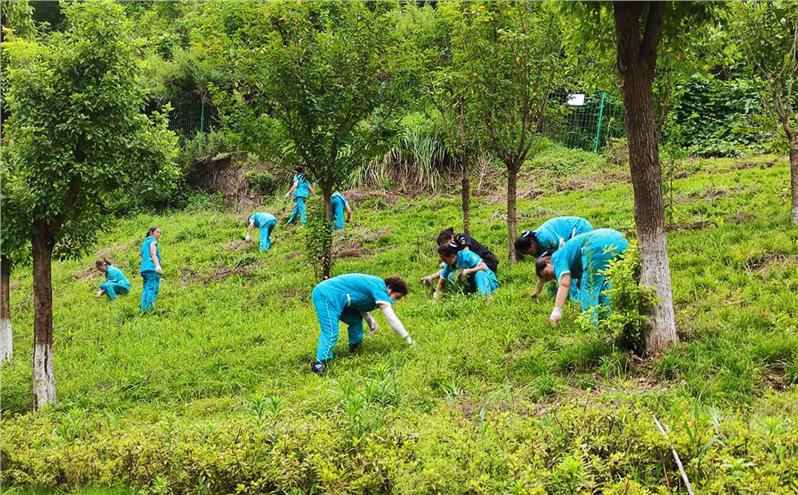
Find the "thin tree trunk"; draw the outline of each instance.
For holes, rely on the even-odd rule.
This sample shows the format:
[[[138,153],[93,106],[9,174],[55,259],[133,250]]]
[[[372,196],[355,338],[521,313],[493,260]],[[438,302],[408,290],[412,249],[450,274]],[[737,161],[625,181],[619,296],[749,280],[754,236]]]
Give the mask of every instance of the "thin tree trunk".
[[[657,299],[652,316],[651,327],[644,336],[646,352],[650,354],[660,353],[673,343],[678,342],[672,299],[672,292],[664,222],[664,207],[662,193],[661,170],[658,158],[657,134],[652,91],[657,45],[662,22],[662,6],[656,2],[615,2],[614,7],[618,67],[622,81],[622,92],[626,122],[634,198],[636,226],[642,264],[641,285],[655,287]],[[641,16],[645,19],[645,32],[641,38]]]
[[[518,168],[515,163],[507,163],[508,178],[507,187],[507,221],[509,246],[508,255],[510,264],[514,263],[517,259],[514,245],[516,237],[517,225],[517,210],[516,206],[517,182],[517,178]]]
[[[47,404],[56,404],[56,393],[53,366],[53,354],[52,349],[53,335],[51,267],[53,244],[49,230],[45,224],[37,224],[35,228],[32,241],[33,267],[34,317],[33,381],[33,403],[34,409],[38,409]]]
[[[10,309],[10,284],[11,260],[3,255],[0,259],[0,362],[10,360],[13,356],[13,350],[12,327]]]
[[[331,199],[332,189],[322,187],[322,195],[324,214],[324,223],[323,221],[324,235],[323,239],[324,245],[324,251],[322,263],[322,279],[327,280],[331,275],[333,260],[333,239],[331,221],[332,223],[332,212],[330,199]]]
[[[463,219],[463,232],[470,235],[470,184],[469,173],[466,154],[464,152],[461,157],[461,170],[462,174],[461,181],[461,195]]]
[[[798,134],[793,133],[791,137],[790,142],[790,149],[789,153],[790,159],[791,187],[792,206],[791,215],[791,222],[798,225]]]

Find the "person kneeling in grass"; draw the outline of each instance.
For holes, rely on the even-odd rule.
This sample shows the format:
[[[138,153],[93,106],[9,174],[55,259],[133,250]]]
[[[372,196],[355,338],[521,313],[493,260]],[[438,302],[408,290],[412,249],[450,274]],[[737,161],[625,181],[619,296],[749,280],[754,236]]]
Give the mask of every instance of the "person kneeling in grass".
[[[259,230],[259,249],[261,252],[269,250],[271,244],[271,240],[270,236],[277,223],[276,218],[271,214],[263,212],[256,212],[249,217],[248,222],[247,233],[245,237],[245,241],[250,242],[252,229],[258,226]]]
[[[348,324],[348,337],[350,354],[360,352],[363,338],[363,320],[365,319],[370,329],[369,334],[373,335],[377,329],[377,323],[369,313],[379,307],[393,329],[410,345],[414,342],[392,309],[392,304],[406,295],[408,291],[406,283],[399,277],[395,276],[384,279],[370,275],[354,273],[337,276],[320,282],[313,290],[311,295],[320,327],[320,333],[317,346],[316,360],[311,366],[311,371],[320,375],[324,373],[329,362],[333,356],[333,349],[339,337],[338,321]]]
[[[537,276],[544,281],[557,280],[559,285],[555,299],[555,304],[549,319],[553,326],[557,325],[562,316],[562,309],[571,292],[572,280],[580,280],[580,289],[576,296],[583,311],[591,311],[591,317],[596,323],[601,310],[609,312],[610,302],[606,292],[610,285],[603,274],[609,262],[618,257],[628,248],[628,242],[621,233],[612,229],[598,229],[587,233],[578,235],[570,240],[560,249],[550,256],[539,257],[536,263]]]
[[[580,234],[584,234],[593,230],[592,224],[583,218],[571,216],[553,218],[545,222],[533,231],[527,230],[522,231],[521,235],[514,242],[515,250],[519,260],[526,255],[530,255],[536,258],[545,255],[551,255],[565,245],[567,241]],[[531,297],[535,299],[542,291],[544,283],[539,277],[535,289]]]
[[[449,281],[452,273],[457,269],[461,269],[458,279],[466,278],[466,283],[465,293],[469,294],[477,292],[484,295],[489,295],[498,288],[499,284],[495,274],[487,265],[479,255],[468,249],[459,250],[448,243],[438,247],[439,256],[444,264],[434,296],[436,300],[442,297],[445,284]]]
[[[129,281],[122,271],[112,266],[110,262],[104,258],[95,262],[96,269],[105,274],[106,281],[100,285],[100,290],[96,293],[96,297],[101,297],[105,294],[111,302],[119,295],[126,295],[130,291],[131,285]]]
[[[488,248],[481,244],[469,235],[464,233],[454,233],[454,228],[451,227],[440,232],[436,240],[436,242],[439,247],[447,244],[459,251],[465,249],[467,249],[477,254],[494,274],[497,274],[498,265],[499,261],[495,254]],[[436,284],[444,268],[443,264],[441,264],[440,270],[432,274],[421,279],[421,284]]]

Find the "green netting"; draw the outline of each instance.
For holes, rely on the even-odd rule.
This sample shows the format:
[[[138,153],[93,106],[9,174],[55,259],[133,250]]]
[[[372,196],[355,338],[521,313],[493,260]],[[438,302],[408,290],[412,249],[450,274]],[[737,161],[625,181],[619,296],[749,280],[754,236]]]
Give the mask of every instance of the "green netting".
[[[217,110],[202,96],[197,96],[193,95],[190,97],[182,98],[171,102],[173,109],[169,116],[169,128],[174,132],[183,137],[192,138],[198,133],[203,132],[207,132],[218,127],[219,123]]]
[[[584,96],[583,100],[578,93],[558,93],[552,96],[550,106],[551,120],[545,134],[553,140],[568,147],[581,149],[598,153],[604,148],[611,139],[625,136],[623,105],[619,98],[604,91]]]

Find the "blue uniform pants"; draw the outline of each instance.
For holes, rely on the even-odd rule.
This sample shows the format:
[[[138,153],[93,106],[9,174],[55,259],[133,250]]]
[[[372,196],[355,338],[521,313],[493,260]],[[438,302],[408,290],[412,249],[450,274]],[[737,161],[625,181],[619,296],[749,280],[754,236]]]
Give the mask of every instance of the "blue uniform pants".
[[[359,344],[363,339],[363,318],[359,312],[338,307],[341,305],[330,301],[321,291],[313,289],[312,299],[320,326],[320,333],[317,346],[316,359],[320,361],[327,361],[333,358],[333,349],[339,338],[339,319],[348,325],[348,339],[350,345]]]
[[[582,266],[586,268],[580,281],[579,293],[578,297],[583,311],[591,311],[591,318],[597,323],[600,316],[608,316],[610,312],[610,299],[607,293],[610,288],[610,284],[604,273],[610,261],[620,256],[628,247],[628,242],[621,235],[604,238],[601,243],[589,246],[582,258]]]
[[[145,312],[149,310],[153,307],[156,298],[159,291],[161,275],[154,271],[146,271],[141,273],[143,281],[142,297],[140,307],[141,311]]]
[[[480,270],[468,276],[468,280],[467,293],[472,293],[477,292],[483,295],[491,294],[499,285],[494,273],[489,270]]]
[[[276,221],[272,220],[263,225],[258,228],[260,229],[259,236],[259,251],[266,251],[270,249],[271,245],[271,240],[270,236],[272,232],[276,225]]]
[[[120,284],[115,282],[106,282],[99,285],[100,289],[104,290],[106,295],[108,299],[112,301],[116,299],[118,295],[126,295],[129,291],[129,285]]]
[[[301,223],[305,224],[307,219],[306,216],[305,202],[306,198],[304,197],[294,197],[295,204],[290,217],[287,223],[290,224],[295,222],[297,216],[299,216]]]
[[[334,226],[336,230],[344,230],[344,219],[345,205],[343,201],[337,198],[333,198],[331,201],[331,204],[333,215]]]

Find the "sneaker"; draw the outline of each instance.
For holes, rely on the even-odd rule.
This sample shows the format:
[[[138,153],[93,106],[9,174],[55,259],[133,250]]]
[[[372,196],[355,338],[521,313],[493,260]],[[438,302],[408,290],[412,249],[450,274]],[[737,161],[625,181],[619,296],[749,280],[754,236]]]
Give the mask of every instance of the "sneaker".
[[[357,354],[361,352],[362,348],[362,342],[361,342],[354,344],[350,344],[349,347],[350,354]]]
[[[326,370],[326,366],[325,362],[321,361],[315,361],[315,362],[311,364],[311,370],[312,372],[317,374],[318,375],[322,375],[324,374]]]

